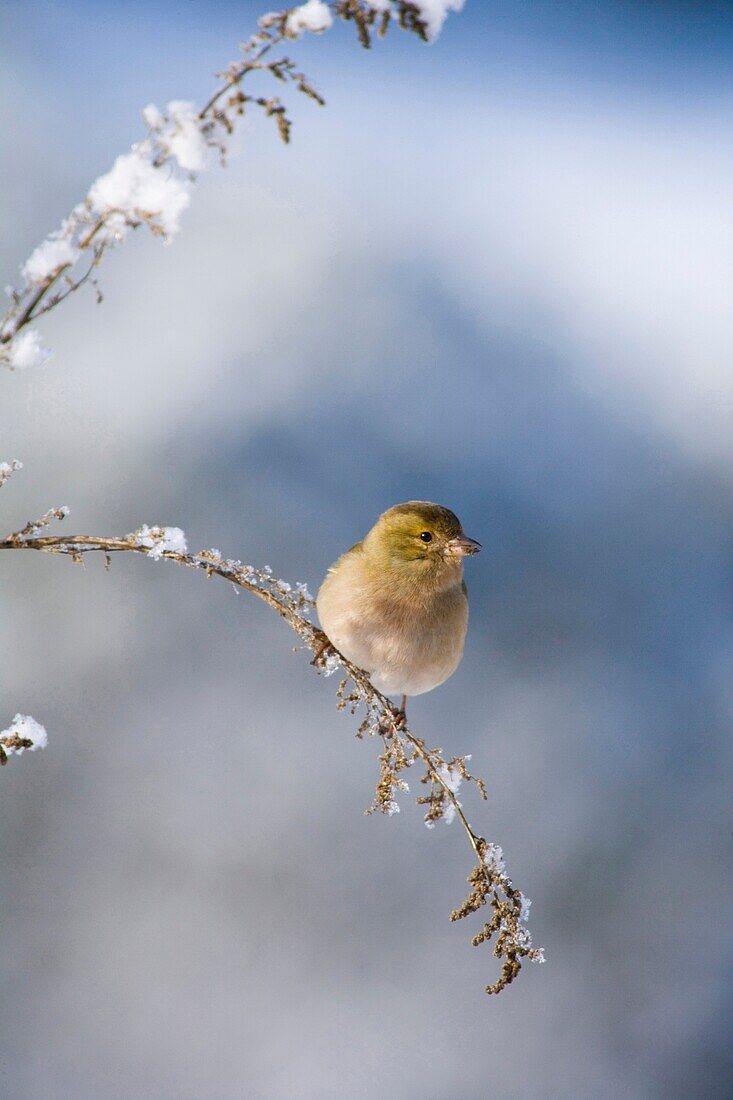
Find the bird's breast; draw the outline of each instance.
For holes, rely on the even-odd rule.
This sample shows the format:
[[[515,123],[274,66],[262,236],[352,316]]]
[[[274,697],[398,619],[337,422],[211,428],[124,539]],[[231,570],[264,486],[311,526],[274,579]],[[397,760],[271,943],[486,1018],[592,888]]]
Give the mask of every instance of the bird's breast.
[[[439,685],[454,672],[462,656],[468,617],[468,603],[460,582],[444,591],[419,600],[396,599],[388,585],[373,581],[366,583],[357,571],[340,567],[327,576],[318,595],[317,608],[322,627],[333,644],[351,661],[368,672],[376,687],[387,694],[419,695]]]

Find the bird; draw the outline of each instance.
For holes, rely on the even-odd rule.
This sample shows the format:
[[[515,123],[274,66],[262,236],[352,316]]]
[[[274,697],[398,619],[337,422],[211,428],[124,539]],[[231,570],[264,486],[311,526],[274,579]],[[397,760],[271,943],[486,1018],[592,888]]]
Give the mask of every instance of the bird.
[[[468,621],[468,592],[463,576],[463,558],[481,551],[481,544],[464,534],[460,519],[445,506],[425,501],[413,500],[393,506],[381,514],[366,536],[347,551],[330,567],[317,595],[316,606],[325,641],[355,665],[366,672],[374,686],[387,697],[402,697],[396,713],[404,720],[408,697],[424,694],[440,685],[454,673],[462,658]]]

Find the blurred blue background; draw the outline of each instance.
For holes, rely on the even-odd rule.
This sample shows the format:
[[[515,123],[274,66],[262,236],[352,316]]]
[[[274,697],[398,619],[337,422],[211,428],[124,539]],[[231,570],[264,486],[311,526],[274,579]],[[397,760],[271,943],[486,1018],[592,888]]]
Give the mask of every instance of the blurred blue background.
[[[25,461],[0,498],[8,532],[51,506],[70,505],[73,531],[122,534],[144,522],[182,525],[194,549],[211,546],[316,588],[328,564],[394,502],[418,496],[450,505],[486,551],[468,566],[473,611],[465,660],[453,680],[410,706],[414,729],[449,751],[469,751],[490,789],[487,806],[467,797],[469,817],[504,848],[514,882],[534,899],[531,928],[549,957],[496,999],[483,996],[496,961],[446,915],[464,895],[469,851],[455,827],[427,831],[407,798],[397,819],[364,818],[376,773],[376,745],[353,741],[353,722],[333,710],[333,681],[318,681],[270,612],[219,583],[139,559],[85,565],[22,554],[0,561],[2,728],[18,709],[48,726],[49,750],[11,762],[2,775],[2,1092],[9,1100],[391,1098],[719,1098],[731,1096],[731,521],[733,517],[733,297],[731,8],[728,3],[468,2],[431,48],[398,31],[367,53],[345,26],[291,48],[327,99],[326,109],[289,97],[296,126],[288,149],[262,119],[244,123],[228,168],[202,176],[180,236],[168,248],[140,233],[102,265],[103,306],[81,293],[38,326],[56,355],[45,371],[1,376],[0,458]],[[5,0],[0,9],[3,281],[141,133],[140,108],[178,97],[203,101],[262,9],[252,3]]]

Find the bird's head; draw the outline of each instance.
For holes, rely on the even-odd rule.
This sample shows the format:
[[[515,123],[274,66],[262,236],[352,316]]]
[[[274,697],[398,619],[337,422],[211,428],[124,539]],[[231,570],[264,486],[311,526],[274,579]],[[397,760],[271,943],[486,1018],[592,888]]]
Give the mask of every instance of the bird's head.
[[[456,515],[445,507],[425,501],[410,501],[395,506],[382,514],[363,542],[364,549],[377,564],[388,573],[415,577],[427,582],[431,580],[439,587],[450,582],[461,574],[463,558],[481,551],[480,544],[466,536]]]

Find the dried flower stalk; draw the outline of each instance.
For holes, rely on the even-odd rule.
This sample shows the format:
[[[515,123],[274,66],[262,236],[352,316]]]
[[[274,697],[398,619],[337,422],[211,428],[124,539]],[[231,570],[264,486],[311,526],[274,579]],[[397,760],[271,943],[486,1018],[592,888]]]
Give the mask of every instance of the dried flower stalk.
[[[473,783],[484,800],[487,796],[483,781],[469,773],[466,755],[444,760],[441,749],[432,747],[410,730],[403,715],[396,711],[390,700],[373,686],[366,673],[351,663],[331,645],[324,633],[309,620],[316,605],[305,584],[292,585],[275,577],[269,567],[258,569],[234,559],[224,559],[218,550],[212,549],[189,555],[183,534],[178,528],[144,526],[122,537],[100,537],[87,535],[55,536],[42,533],[53,519],[64,519],[69,509],[50,509],[44,516],[0,540],[0,550],[24,550],[66,555],[79,564],[87,553],[101,553],[108,567],[113,553],[130,552],[167,560],[219,577],[259,598],[280,615],[313,654],[312,665],[327,677],[340,669],[344,673],[337,690],[337,707],[360,717],[356,737],[378,736],[383,744],[375,795],[367,814],[377,811],[390,815],[399,812],[396,793],[410,789],[402,776],[417,763],[424,769],[420,781],[428,791],[415,800],[424,808],[427,827],[458,818],[477,861],[468,878],[471,893],[450,915],[452,921],[459,920],[488,905],[493,914],[471,941],[475,945],[494,940],[493,953],[502,963],[501,975],[485,991],[497,994],[516,978],[525,959],[544,962],[543,949],[534,947],[526,923],[530,902],[507,877],[501,847],[488,841],[473,830],[456,795],[462,782]]]

